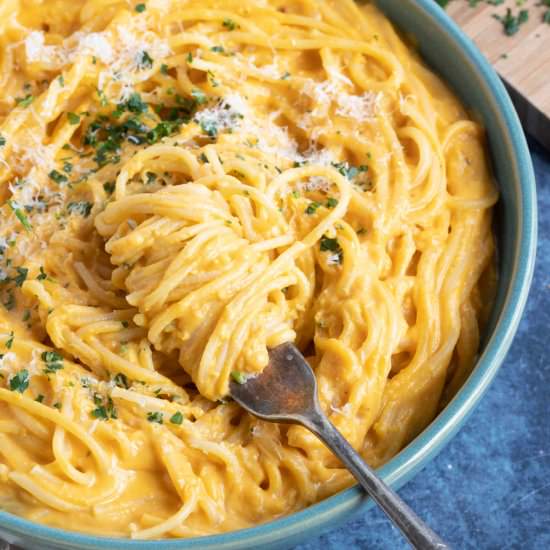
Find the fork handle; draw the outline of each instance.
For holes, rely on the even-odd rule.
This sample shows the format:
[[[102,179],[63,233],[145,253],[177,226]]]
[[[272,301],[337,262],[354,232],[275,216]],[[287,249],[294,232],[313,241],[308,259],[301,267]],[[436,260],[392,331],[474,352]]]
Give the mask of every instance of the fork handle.
[[[321,411],[316,411],[313,416],[305,419],[304,425],[323,441],[328,448],[343,462],[366,491],[377,503],[400,530],[414,548],[425,550],[450,550],[451,547],[441,540],[439,536],[427,526],[391,488],[382,481]]]

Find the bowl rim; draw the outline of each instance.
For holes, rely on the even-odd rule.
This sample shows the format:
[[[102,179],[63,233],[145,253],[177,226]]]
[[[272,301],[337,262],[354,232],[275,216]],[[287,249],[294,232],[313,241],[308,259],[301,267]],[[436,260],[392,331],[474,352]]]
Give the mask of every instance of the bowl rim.
[[[514,178],[518,183],[518,234],[511,279],[498,319],[488,343],[471,374],[457,394],[426,429],[378,471],[383,480],[396,488],[404,483],[448,442],[482,397],[499,368],[511,344],[525,306],[535,265],[537,234],[537,207],[535,178],[529,150],[519,119],[502,82],[492,67],[472,42],[445,12],[432,0],[413,0],[418,8],[438,26],[442,28],[465,56],[473,71],[477,73],[496,105],[499,125],[508,139],[508,148],[515,153]],[[358,487],[354,486],[293,514],[250,528],[214,535],[184,539],[148,540],[143,541],[88,534],[46,526],[0,510],[0,529],[48,544],[57,544],[60,548],[77,546],[84,549],[157,550],[182,550],[186,548],[217,549],[236,549],[246,545],[268,544],[274,542],[274,532],[277,540],[289,540],[305,530],[318,529],[319,533],[337,516],[362,509],[371,502]]]

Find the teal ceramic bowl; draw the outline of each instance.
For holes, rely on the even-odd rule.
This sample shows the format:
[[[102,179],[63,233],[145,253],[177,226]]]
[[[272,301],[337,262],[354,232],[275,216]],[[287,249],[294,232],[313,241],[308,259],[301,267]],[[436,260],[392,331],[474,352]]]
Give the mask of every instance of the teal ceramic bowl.
[[[472,374],[457,395],[425,431],[379,471],[382,478],[395,488],[399,488],[448,443],[483,395],[502,362],[512,341],[526,301],[534,265],[536,244],[536,203],[535,182],[529,151],[517,116],[501,81],[481,54],[433,0],[378,0],[378,5],[398,27],[416,37],[421,53],[428,62],[455,90],[462,99],[482,120],[487,130],[494,169],[501,192],[498,233],[500,252],[500,284],[492,319],[486,335],[484,349]],[[351,488],[291,516],[253,528],[221,535],[190,539],[158,541],[135,541],[91,536],[45,527],[0,511],[0,537],[29,550],[175,550],[192,549],[211,550],[288,548],[306,538],[316,536],[323,530],[334,527],[372,504],[357,487]]]

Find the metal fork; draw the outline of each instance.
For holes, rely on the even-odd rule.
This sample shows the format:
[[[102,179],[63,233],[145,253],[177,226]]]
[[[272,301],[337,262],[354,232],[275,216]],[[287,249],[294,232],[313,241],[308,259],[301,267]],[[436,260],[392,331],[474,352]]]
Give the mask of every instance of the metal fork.
[[[395,492],[380,479],[322,412],[318,401],[316,380],[312,369],[296,347],[288,342],[269,351],[269,363],[261,374],[248,380],[242,384],[232,380],[230,384],[230,394],[245,410],[266,421],[282,423],[300,424],[315,434],[340,459],[366,491],[377,503],[415,549],[450,549],[409,507]]]

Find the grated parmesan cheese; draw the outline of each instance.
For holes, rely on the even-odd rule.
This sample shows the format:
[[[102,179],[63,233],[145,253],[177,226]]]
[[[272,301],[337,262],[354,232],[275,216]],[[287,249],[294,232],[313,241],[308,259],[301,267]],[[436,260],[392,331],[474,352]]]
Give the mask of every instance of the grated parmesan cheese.
[[[373,118],[376,113],[380,96],[380,94],[376,94],[372,92],[366,92],[360,96],[344,94],[340,94],[337,99],[338,110],[336,110],[336,114],[361,122],[365,122]]]
[[[303,117],[300,127],[309,131],[313,123],[312,118],[325,118],[329,115],[330,107],[334,102],[337,106],[336,114],[353,119],[359,122],[365,122],[371,119],[375,114],[381,95],[373,92],[366,92],[361,95],[355,95],[346,93],[338,82],[331,80],[320,82],[308,79],[305,83],[302,89],[302,93],[308,96],[313,102],[313,108],[310,114]],[[347,84],[352,82],[343,75],[339,75],[338,79]]]
[[[324,192],[328,192],[330,188],[330,182],[323,177],[319,176],[312,176],[303,184],[300,187],[303,191],[308,192],[320,191]]]
[[[62,50],[58,47],[49,45],[45,46],[45,37],[43,31],[32,31],[24,40],[26,56],[28,62],[32,63],[36,62],[47,63],[59,63],[63,61]]]
[[[91,55],[99,59],[102,63],[107,64],[112,63],[114,56],[114,52],[106,33],[90,33],[81,37],[77,49],[73,54],[74,58],[78,55]]]
[[[117,101],[126,101],[134,91],[133,84],[146,80],[150,75],[150,71],[142,69],[141,65],[144,52],[148,54],[153,61],[162,60],[172,53],[169,44],[152,31],[148,31],[138,34],[126,26],[119,25],[116,31],[118,36],[115,43],[122,45],[114,53],[114,61],[107,70],[101,72],[99,76],[98,87],[103,90],[107,84],[119,83],[120,88]]]
[[[256,110],[251,108],[245,97],[237,93],[232,93],[220,100],[216,106],[199,111],[195,116],[195,122],[201,125],[205,131],[215,128],[216,133],[227,130],[242,137],[246,144],[251,145],[267,155],[286,159],[292,162],[318,164],[329,167],[335,160],[331,151],[327,149],[316,149],[314,141],[306,152],[300,153],[297,142],[289,135],[288,127],[280,126],[276,121],[280,115],[281,111],[275,111],[264,117],[258,115]],[[326,179],[323,183],[317,181],[316,185],[329,188]],[[316,178],[310,178],[314,182]]]

